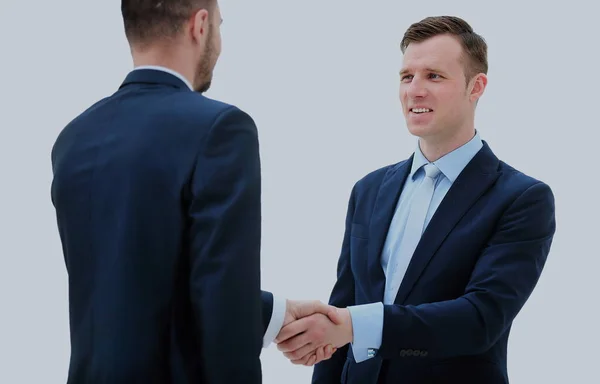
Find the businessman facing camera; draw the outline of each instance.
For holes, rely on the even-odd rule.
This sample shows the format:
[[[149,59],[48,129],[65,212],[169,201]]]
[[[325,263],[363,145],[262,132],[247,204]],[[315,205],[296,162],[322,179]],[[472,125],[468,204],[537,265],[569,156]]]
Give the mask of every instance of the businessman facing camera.
[[[475,109],[487,86],[487,44],[468,23],[457,17],[442,16],[427,18],[410,26],[402,39],[403,62],[400,71],[400,99],[409,132],[419,138],[415,152],[407,159],[371,172],[358,181],[351,191],[336,281],[329,302],[337,307],[342,327],[334,326],[323,316],[291,323],[277,336],[278,348],[296,364],[309,362],[312,347],[329,343],[338,348],[333,357],[316,364],[313,376],[313,384],[397,384],[447,383],[474,384],[509,383],[507,368],[507,344],[512,323],[536,286],[549,252],[555,231],[555,210],[553,193],[548,185],[527,175],[498,159],[476,129],[474,121]],[[297,332],[310,323],[311,329],[296,336]]]

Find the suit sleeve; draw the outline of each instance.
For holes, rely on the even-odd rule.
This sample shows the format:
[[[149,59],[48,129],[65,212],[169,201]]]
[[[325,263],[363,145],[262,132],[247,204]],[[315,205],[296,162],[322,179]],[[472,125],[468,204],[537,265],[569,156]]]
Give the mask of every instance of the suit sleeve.
[[[541,182],[530,187],[517,198],[502,216],[497,228],[475,266],[469,283],[463,295],[455,300],[417,305],[385,305],[382,345],[378,353],[382,358],[410,358],[416,352],[434,358],[449,358],[483,353],[492,346],[510,325],[529,297],[537,283],[547,258],[555,231],[555,215],[554,198],[550,188]]]
[[[337,279],[330,296],[329,304],[341,308],[345,308],[354,304],[355,300],[354,295],[354,278],[351,270],[350,259],[350,238],[352,222],[355,204],[355,186],[352,191],[349,200],[345,222],[345,231],[342,243],[341,252],[338,262],[337,269]],[[321,362],[315,365],[312,378],[312,384],[327,384],[340,382],[342,373],[348,352],[349,345],[340,348],[334,353],[330,359]]]
[[[261,297],[262,307],[261,305],[262,313],[262,319],[263,333],[266,333],[272,318],[272,314],[274,306],[274,298],[272,293],[267,291],[261,291]]]
[[[218,384],[241,382],[252,384],[261,382],[261,364],[259,359],[264,331],[263,314],[263,304],[270,306],[270,295],[260,291],[261,201],[261,180],[258,136],[256,126],[249,116],[235,107],[230,107],[217,118],[206,138],[197,160],[192,180],[192,201],[189,209],[191,246],[191,281],[190,292],[196,323],[197,339],[200,344],[206,382]]]

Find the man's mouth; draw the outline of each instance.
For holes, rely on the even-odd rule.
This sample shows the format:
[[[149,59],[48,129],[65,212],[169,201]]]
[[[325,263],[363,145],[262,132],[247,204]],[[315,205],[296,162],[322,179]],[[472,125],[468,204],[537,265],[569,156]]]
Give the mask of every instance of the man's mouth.
[[[434,110],[427,108],[411,108],[410,111],[411,112],[418,114],[431,112]]]

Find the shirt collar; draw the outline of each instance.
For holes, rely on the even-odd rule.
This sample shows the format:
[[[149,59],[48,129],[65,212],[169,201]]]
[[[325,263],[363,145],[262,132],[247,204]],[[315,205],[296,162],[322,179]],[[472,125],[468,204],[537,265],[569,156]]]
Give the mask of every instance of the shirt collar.
[[[452,182],[454,182],[461,172],[482,147],[483,143],[478,132],[476,131],[474,136],[470,141],[458,148],[433,162],[448,179]],[[413,177],[420,168],[429,163],[423,154],[418,143],[413,158],[410,177]]]
[[[134,68],[134,70],[149,69],[153,70],[157,70],[169,73],[170,74],[177,77],[181,80],[193,91],[193,88],[190,82],[183,75],[178,72],[166,67],[153,65],[147,65],[143,66],[139,66]]]

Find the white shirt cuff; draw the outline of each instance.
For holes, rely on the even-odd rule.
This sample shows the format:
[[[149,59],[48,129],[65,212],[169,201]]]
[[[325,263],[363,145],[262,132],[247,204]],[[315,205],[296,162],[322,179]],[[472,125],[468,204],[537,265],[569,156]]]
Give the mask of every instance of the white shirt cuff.
[[[273,310],[271,318],[263,339],[263,349],[269,346],[277,336],[281,330],[285,316],[286,310],[286,299],[282,298],[278,298],[277,296],[273,295]]]

